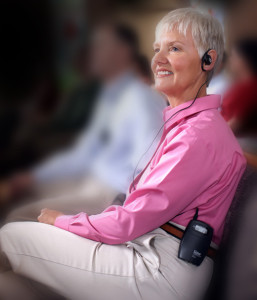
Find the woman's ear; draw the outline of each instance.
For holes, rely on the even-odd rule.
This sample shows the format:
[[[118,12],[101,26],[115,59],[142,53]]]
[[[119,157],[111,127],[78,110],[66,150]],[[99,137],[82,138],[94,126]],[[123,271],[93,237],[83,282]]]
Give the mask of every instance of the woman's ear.
[[[209,64],[204,64],[204,66],[203,66],[205,71],[211,71],[214,67],[217,60],[217,54],[216,50],[212,49],[208,51],[208,54],[211,58],[211,63]]]

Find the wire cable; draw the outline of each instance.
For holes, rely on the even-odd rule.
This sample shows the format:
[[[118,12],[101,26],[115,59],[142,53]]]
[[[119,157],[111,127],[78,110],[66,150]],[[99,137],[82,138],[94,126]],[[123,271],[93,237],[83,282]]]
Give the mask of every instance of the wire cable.
[[[135,178],[135,174],[138,166],[142,159],[149,150],[153,144],[155,140],[166,123],[177,114],[180,112],[185,110],[191,107],[195,102],[199,94],[199,93],[204,85],[208,83],[208,78],[200,87],[194,99],[190,105],[176,112],[170,117],[166,120],[158,131],[156,135],[150,145],[140,158],[134,170],[133,175],[133,182],[132,180],[133,189],[135,190],[134,180]]]

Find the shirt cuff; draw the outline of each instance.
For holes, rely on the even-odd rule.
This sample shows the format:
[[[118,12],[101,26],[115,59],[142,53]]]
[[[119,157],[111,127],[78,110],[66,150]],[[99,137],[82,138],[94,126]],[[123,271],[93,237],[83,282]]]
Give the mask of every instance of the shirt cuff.
[[[57,217],[54,223],[54,226],[58,227],[67,231],[69,231],[70,218],[73,216],[67,215],[63,215],[58,217]]]

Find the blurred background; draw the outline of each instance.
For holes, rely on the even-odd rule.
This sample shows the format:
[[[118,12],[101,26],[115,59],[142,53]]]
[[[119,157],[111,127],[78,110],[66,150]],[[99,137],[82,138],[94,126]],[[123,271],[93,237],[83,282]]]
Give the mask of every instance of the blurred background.
[[[98,87],[87,84],[91,79],[87,69],[88,57],[88,43],[90,32],[95,23],[107,18],[115,18],[133,26],[139,35],[141,51],[150,61],[152,56],[152,44],[154,40],[154,32],[157,22],[169,11],[176,8],[190,6],[201,7],[218,17],[223,24],[226,34],[226,49],[228,53],[233,42],[240,36],[257,35],[256,1],[247,0],[243,1],[197,1],[175,0],[87,0],[42,0],[34,1],[2,0],[0,14],[0,34],[1,38],[0,73],[0,177],[7,176],[15,170],[29,167],[50,153],[70,144],[76,135],[88,122],[95,103],[93,99]]]

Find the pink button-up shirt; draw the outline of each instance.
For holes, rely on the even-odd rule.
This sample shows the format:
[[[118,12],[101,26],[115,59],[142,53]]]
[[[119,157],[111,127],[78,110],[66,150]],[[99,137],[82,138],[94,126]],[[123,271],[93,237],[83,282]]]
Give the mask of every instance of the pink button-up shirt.
[[[220,95],[210,95],[197,99],[191,107],[177,114],[165,124],[160,142],[153,156],[145,168],[135,179],[135,191],[132,183],[123,206],[112,205],[99,214],[90,216],[83,212],[73,216],[66,215],[58,217],[55,222],[56,226],[84,237],[90,239],[108,244],[119,244],[136,238],[159,227],[167,221],[171,221],[185,227],[193,217],[196,207],[200,208],[198,219],[206,222],[214,228],[214,234],[213,241],[219,245],[222,236],[225,218],[240,179],[245,169],[246,162],[241,150],[232,132],[218,111],[220,104]],[[190,101],[173,108],[169,106],[163,110],[164,122],[177,111],[189,105]]]

